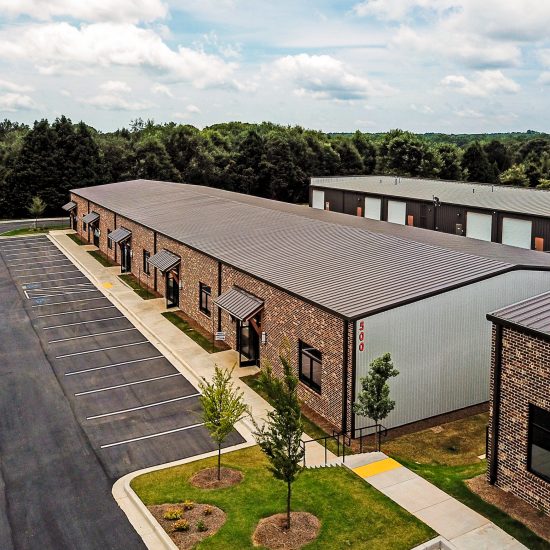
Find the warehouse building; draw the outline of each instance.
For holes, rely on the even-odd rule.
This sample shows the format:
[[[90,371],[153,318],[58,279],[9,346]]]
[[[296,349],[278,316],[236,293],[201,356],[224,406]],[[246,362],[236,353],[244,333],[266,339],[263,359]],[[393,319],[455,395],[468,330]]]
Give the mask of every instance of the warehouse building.
[[[488,478],[489,482],[523,499],[536,508],[550,515],[550,293],[547,292],[495,312],[487,316],[493,323],[493,350],[491,376],[491,396],[490,443],[488,447]]]
[[[351,215],[390,222],[395,224],[412,226],[539,251],[550,251],[550,192],[543,190],[469,183],[382,176],[312,177],[310,188],[310,207],[346,213]]]
[[[279,369],[278,352],[287,340],[300,377],[299,398],[338,429],[353,430],[369,422],[353,415],[351,407],[370,362],[385,352],[391,352],[400,375],[391,381],[392,395],[398,404],[386,422],[387,427],[396,427],[488,402],[491,334],[485,313],[550,289],[550,256],[526,250],[293,205],[205,187],[154,181],[138,180],[72,190],[71,201],[77,205],[79,235],[90,243],[95,238],[99,249],[165,298],[168,306],[179,308],[212,335],[218,333],[239,355],[241,365],[253,365],[266,360]]]

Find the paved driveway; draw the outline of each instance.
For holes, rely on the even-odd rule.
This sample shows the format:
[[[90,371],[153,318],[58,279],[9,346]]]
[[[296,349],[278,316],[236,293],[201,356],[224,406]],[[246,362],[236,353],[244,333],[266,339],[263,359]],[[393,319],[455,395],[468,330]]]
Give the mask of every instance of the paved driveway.
[[[0,300],[8,307],[0,331],[0,423],[0,454],[5,490],[0,476],[0,534],[6,531],[3,523],[10,526],[16,548],[30,548],[31,537],[45,529],[51,537],[51,546],[44,544],[39,548],[140,548],[133,533],[110,496],[110,486],[113,480],[131,471],[209,451],[215,448],[202,424],[197,390],[45,236],[0,241]],[[228,446],[244,440],[236,433],[227,441]],[[107,535],[104,528],[117,522],[113,535]],[[66,545],[56,526],[67,530]],[[12,548],[4,544],[0,536],[0,548]],[[90,539],[90,547],[79,542]],[[119,546],[125,539],[132,544]]]

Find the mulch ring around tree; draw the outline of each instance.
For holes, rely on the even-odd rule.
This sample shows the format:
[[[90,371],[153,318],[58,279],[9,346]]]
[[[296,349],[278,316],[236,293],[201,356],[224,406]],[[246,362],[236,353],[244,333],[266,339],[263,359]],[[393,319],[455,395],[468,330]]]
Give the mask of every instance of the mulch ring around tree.
[[[221,469],[221,479],[218,481],[218,472],[217,468],[209,468],[201,470],[192,476],[190,480],[189,479],[190,484],[198,488],[207,489],[217,489],[224,488],[239,484],[243,478],[243,474],[241,471],[229,468],[223,467]]]
[[[258,524],[253,536],[253,541],[255,546],[262,546],[274,550],[298,550],[318,537],[321,524],[318,518],[312,514],[305,512],[291,512],[291,529],[286,531],[286,514],[278,514],[262,519]]]
[[[218,507],[211,505],[194,503],[192,510],[184,510],[184,503],[176,504],[150,505],[148,509],[179,549],[184,550],[190,549],[200,541],[215,534],[223,525],[226,520],[226,513]],[[176,508],[182,512],[180,519],[169,520],[164,519],[164,515],[167,510],[175,510]],[[177,523],[183,520],[188,521],[188,531],[179,531],[175,530]],[[198,526],[202,522],[202,532]]]

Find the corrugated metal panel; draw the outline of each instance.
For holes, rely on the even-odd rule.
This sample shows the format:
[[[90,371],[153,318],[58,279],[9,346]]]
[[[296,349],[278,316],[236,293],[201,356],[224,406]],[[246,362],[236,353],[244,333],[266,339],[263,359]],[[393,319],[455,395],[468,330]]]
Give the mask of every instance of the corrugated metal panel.
[[[249,319],[263,308],[264,301],[242,290],[232,286],[232,288],[219,296],[214,302],[219,307],[223,309],[239,320],[244,321]]]
[[[491,313],[490,317],[502,320],[514,325],[532,330],[544,334],[550,335],[550,291]]]
[[[69,212],[77,207],[77,205],[75,202],[71,201],[69,201],[69,202],[62,206],[62,209],[68,212]]]
[[[98,214],[94,212],[91,212],[87,214],[82,218],[82,222],[89,224],[93,224],[95,222],[100,218],[99,214]]]
[[[550,257],[544,254],[448,235],[294,205],[199,186],[139,180],[75,190],[77,194],[253,275],[345,317],[351,318],[370,313],[511,269],[518,264],[550,268]]]
[[[172,269],[181,262],[181,258],[168,251],[163,249],[148,259],[149,264],[159,269],[163,273]]]
[[[550,192],[545,190],[527,189],[476,183],[456,182],[409,178],[398,178],[390,176],[349,176],[345,177],[327,177],[311,178],[311,185],[315,187],[379,194],[386,196],[406,198],[417,200],[431,201],[435,195],[441,202],[473,207],[540,216],[550,216]]]
[[[108,235],[108,239],[115,243],[121,243],[130,238],[132,234],[131,231],[128,230],[124,228],[118,228],[112,232]]]
[[[365,351],[356,350],[356,391],[360,389],[359,378],[366,375],[370,361],[386,352],[391,353],[395,366],[401,374],[390,380],[390,397],[396,401],[396,408],[383,423],[388,427],[394,427],[483,402],[488,400],[491,344],[491,323],[486,320],[486,313],[536,293],[550,289],[550,272],[515,271],[410,304],[363,319]],[[357,417],[357,427],[370,424],[370,421]],[[359,332],[359,320],[355,328]]]

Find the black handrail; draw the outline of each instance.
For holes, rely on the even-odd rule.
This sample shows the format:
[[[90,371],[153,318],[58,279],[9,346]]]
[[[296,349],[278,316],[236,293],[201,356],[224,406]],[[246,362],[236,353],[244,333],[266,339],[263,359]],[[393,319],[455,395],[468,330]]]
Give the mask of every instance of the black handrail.
[[[369,436],[374,435],[377,446],[376,450],[380,452],[381,446],[381,436],[386,437],[387,435],[387,428],[378,423],[376,424],[353,429],[353,438],[356,439],[356,433],[359,432],[359,437],[360,453],[364,452],[363,451],[363,442],[364,438]],[[364,434],[363,432],[366,430],[372,429],[374,428],[376,430],[370,434]]]
[[[334,439],[337,444],[337,457],[340,457],[340,437],[342,437],[342,458],[345,463],[345,459],[346,437],[347,439],[347,445],[350,446],[351,444],[351,438],[344,432],[339,432],[333,431],[332,435],[328,435],[317,438],[310,439],[301,441],[301,445],[304,451],[303,463],[303,467],[307,466],[306,465],[306,443],[318,442],[322,441],[324,448],[324,462],[326,466],[328,459],[328,454],[327,443],[329,439]]]

